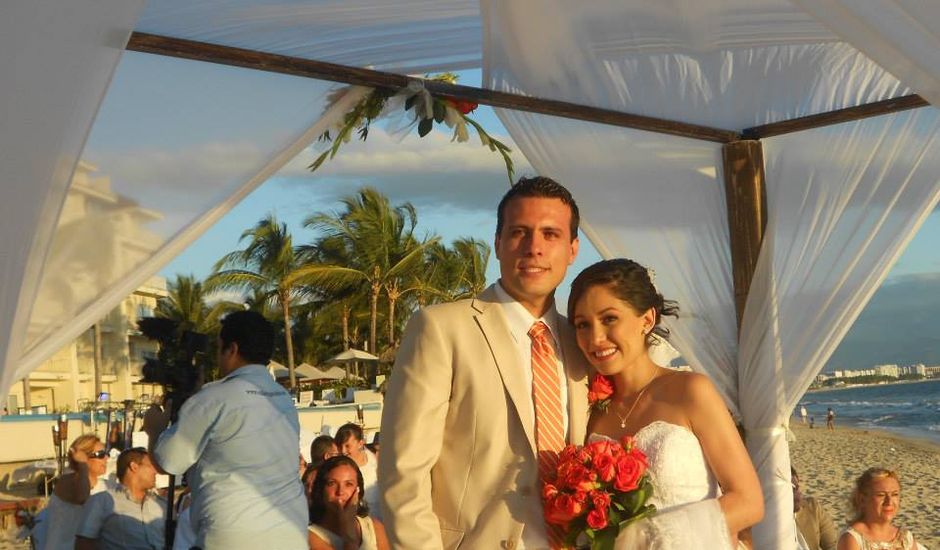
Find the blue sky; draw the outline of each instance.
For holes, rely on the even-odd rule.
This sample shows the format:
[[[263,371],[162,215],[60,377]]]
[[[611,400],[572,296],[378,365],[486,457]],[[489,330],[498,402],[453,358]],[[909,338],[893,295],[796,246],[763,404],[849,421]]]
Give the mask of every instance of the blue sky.
[[[88,143],[86,158],[112,179],[114,189],[165,215],[164,221],[151,229],[170,237],[180,221],[212,207],[229,195],[218,188],[246,181],[265,160],[315,120],[316,108],[333,85],[298,78],[127,52],[121,62]],[[338,208],[337,198],[354,193],[361,185],[371,185],[388,194],[394,203],[412,201],[419,213],[419,231],[441,235],[446,243],[460,236],[471,236],[492,244],[496,205],[509,184],[499,156],[479,146],[474,135],[469,143],[451,143],[449,132],[436,130],[424,139],[376,127],[366,143],[355,141],[345,145],[339,156],[312,175],[306,169],[314,154],[307,150],[254,191],[159,272],[169,280],[179,273],[206,277],[219,257],[239,247],[239,234],[270,212],[289,225],[297,243],[310,242],[314,235],[300,225],[303,219],[314,213]],[[886,284],[902,284],[914,275],[940,279],[940,255],[935,251],[940,232],[940,214],[933,212],[892,271]],[[585,238],[579,256],[557,296],[562,308],[567,299],[567,289],[574,274],[600,258]],[[472,115],[492,134],[509,143],[508,134],[491,109],[482,106]],[[480,71],[461,72],[462,84],[480,85]],[[517,175],[534,172],[517,152]],[[499,267],[491,256],[488,281],[496,280]],[[850,333],[847,341],[868,341],[868,336]]]

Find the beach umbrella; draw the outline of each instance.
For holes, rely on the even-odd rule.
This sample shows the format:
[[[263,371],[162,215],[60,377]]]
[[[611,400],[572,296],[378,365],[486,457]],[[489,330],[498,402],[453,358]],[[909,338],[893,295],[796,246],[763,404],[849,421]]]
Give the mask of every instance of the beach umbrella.
[[[347,377],[348,375],[348,368],[350,364],[369,363],[376,363],[380,360],[378,357],[362,350],[352,349],[348,349],[338,354],[325,362],[325,364],[340,364],[345,366]]]
[[[376,356],[362,350],[348,349],[338,354],[325,362],[325,364],[346,364],[354,362],[378,362],[379,358]]]
[[[283,365],[273,360],[268,363],[268,371],[275,380],[288,377],[289,373],[288,369]]]

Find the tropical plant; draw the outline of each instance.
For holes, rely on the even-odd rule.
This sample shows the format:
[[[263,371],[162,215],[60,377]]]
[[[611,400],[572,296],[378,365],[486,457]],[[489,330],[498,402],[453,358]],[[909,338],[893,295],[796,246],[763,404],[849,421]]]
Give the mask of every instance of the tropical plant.
[[[382,291],[390,292],[389,301],[390,320],[394,318],[394,308],[406,281],[413,278],[414,273],[424,269],[424,250],[438,241],[438,236],[423,241],[414,236],[417,216],[414,206],[407,202],[393,207],[388,198],[373,188],[364,187],[355,194],[341,199],[345,211],[335,214],[319,213],[309,217],[304,223],[322,234],[322,241],[342,251],[345,263],[313,263],[297,269],[289,280],[294,284],[312,285],[331,291],[360,287],[368,290],[370,312],[369,351],[377,352],[377,336],[378,304]]]
[[[154,312],[156,316],[176,321],[183,330],[188,330],[205,334],[209,334],[217,330],[220,317],[225,313],[238,309],[239,305],[226,301],[219,301],[210,306],[207,302],[207,293],[202,283],[192,275],[185,275],[177,274],[175,280],[168,283],[168,294],[158,300],[156,308]]]
[[[295,296],[295,273],[302,265],[294,249],[291,236],[285,224],[279,222],[270,214],[241,234],[240,241],[248,240],[248,245],[243,249],[234,251],[226,255],[216,263],[213,274],[205,281],[209,291],[222,290],[252,291],[257,298],[273,300],[281,310],[284,326],[284,335],[290,387],[296,389],[296,380],[292,338],[290,308]]]

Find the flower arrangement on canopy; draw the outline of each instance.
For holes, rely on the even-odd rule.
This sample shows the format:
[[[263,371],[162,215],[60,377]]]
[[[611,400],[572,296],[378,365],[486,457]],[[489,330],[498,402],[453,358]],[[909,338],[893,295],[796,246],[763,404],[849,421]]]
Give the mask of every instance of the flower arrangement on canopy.
[[[452,141],[465,142],[469,140],[468,124],[476,131],[482,145],[501,155],[505,163],[509,179],[512,184],[514,171],[510,148],[487,133],[481,125],[468,116],[478,107],[477,103],[446,95],[435,95],[426,89],[422,79],[409,80],[408,86],[399,90],[380,87],[373,88],[349,111],[341,119],[335,130],[335,138],[328,129],[319,137],[319,141],[332,142],[331,147],[322,153],[308,168],[314,172],[328,159],[334,158],[343,144],[350,141],[355,132],[363,142],[367,139],[371,123],[378,118],[387,115],[400,105],[405,111],[413,111],[414,117],[409,127],[416,126],[419,137],[423,137],[430,133],[435,123],[445,125],[453,130]],[[423,79],[455,84],[458,78],[455,73],[441,73]],[[332,93],[327,104],[327,110],[335,104],[350,88],[344,87]]]

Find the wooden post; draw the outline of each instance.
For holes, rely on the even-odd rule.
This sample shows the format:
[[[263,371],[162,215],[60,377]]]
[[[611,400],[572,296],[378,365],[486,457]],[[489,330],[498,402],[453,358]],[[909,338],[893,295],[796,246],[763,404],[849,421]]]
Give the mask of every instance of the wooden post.
[[[31,410],[31,390],[29,380],[29,375],[27,374],[22,380],[23,402],[22,406],[25,412],[29,414]],[[18,411],[12,411],[11,414],[16,414]]]
[[[732,268],[736,311],[739,334],[750,285],[755,270],[766,225],[766,199],[762,145],[758,140],[740,140],[723,145],[723,163],[732,260]]]
[[[93,326],[93,354],[94,366],[94,395],[93,400],[97,402],[102,391],[102,372],[103,368],[102,345],[102,334],[99,320]]]

